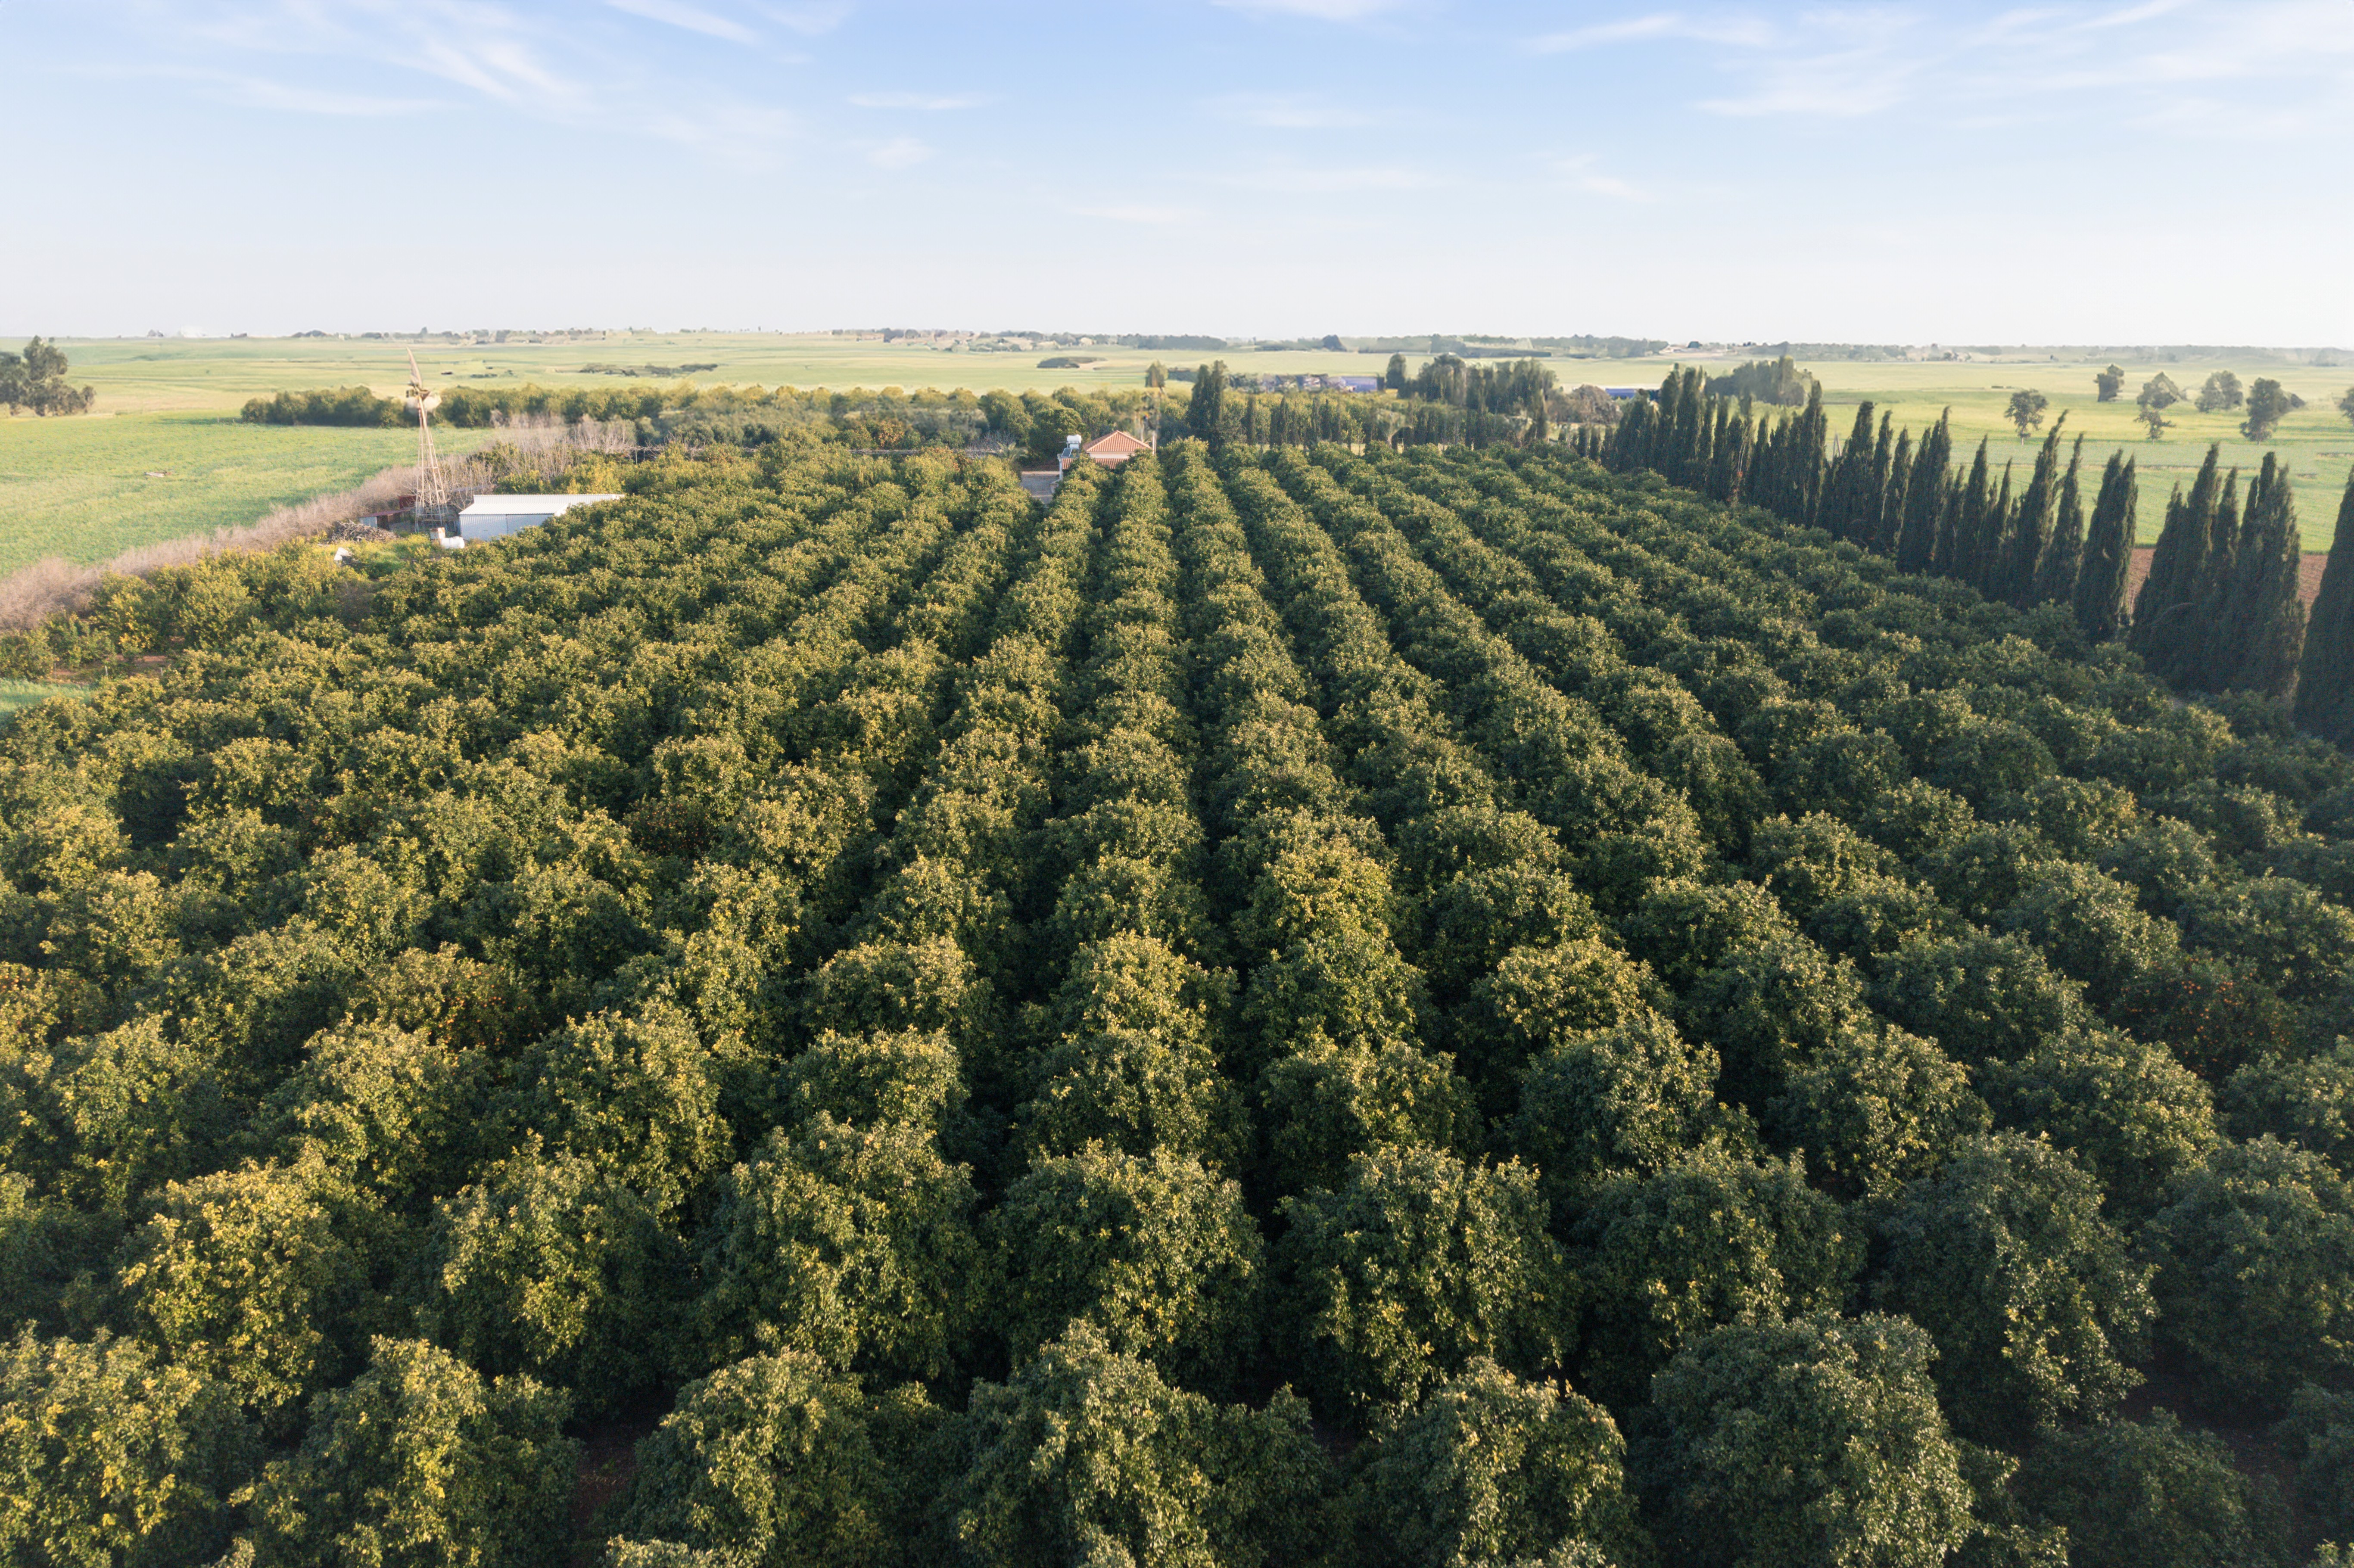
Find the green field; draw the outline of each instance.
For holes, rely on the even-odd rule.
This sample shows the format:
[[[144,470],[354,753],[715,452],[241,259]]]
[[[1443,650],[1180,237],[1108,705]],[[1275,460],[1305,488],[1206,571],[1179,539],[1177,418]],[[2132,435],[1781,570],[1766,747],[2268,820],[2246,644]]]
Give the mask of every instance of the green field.
[[[91,688],[77,685],[50,683],[11,679],[0,679],[0,720],[4,720],[23,709],[55,696],[84,696]]]
[[[215,412],[180,411],[106,416],[90,418],[0,420],[0,573],[51,555],[86,565],[102,562],[127,548],[251,523],[276,507],[351,486],[385,467],[414,460],[415,436],[406,431],[254,426]],[[446,450],[468,451],[489,432],[451,432]]]
[[[96,563],[126,547],[254,521],[274,506],[349,485],[414,451],[406,432],[246,427],[235,416],[246,398],[272,392],[363,384],[387,397],[406,387],[409,348],[435,384],[631,385],[625,379],[586,372],[588,365],[716,366],[687,378],[700,385],[1043,389],[1134,385],[1154,359],[1182,366],[1210,355],[1107,347],[980,351],[847,334],[615,333],[555,341],[457,344],[345,339],[64,340],[76,380],[97,387],[99,414],[88,419],[0,419],[0,572],[49,554]],[[1871,397],[1917,430],[1950,405],[1965,451],[1982,434],[1995,435],[1997,459],[2030,453],[2001,415],[2011,388],[2034,387],[2097,449],[2126,445],[2142,462],[2144,540],[2153,538],[2166,488],[2192,471],[2212,440],[2253,469],[2264,451],[2239,438],[2236,415],[2202,416],[2181,405],[2168,440],[2145,441],[2129,402],[2097,405],[2092,377],[2106,359],[2007,357],[1951,362],[1820,362],[1809,366],[1824,381],[1840,432],[1855,402]],[[2317,547],[2354,460],[2354,429],[2333,409],[2354,370],[2242,358],[2125,365],[2129,393],[2161,368],[2190,391],[2214,367],[2274,377],[2308,400],[2275,441],[2304,493],[2307,544]],[[1726,366],[1744,356],[1738,351],[1620,360],[1553,360],[1564,384],[1654,385],[1679,359]],[[1383,355],[1240,349],[1223,355],[1237,371],[1365,375],[1385,363]],[[1040,369],[1042,358],[1102,355],[1086,369]],[[482,434],[451,431],[445,448],[470,450]]]

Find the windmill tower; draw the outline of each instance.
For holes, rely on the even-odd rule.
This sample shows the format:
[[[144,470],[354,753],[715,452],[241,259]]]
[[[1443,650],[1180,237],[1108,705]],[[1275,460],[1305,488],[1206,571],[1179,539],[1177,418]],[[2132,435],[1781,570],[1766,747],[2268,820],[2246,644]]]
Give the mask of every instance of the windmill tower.
[[[419,455],[417,469],[417,510],[421,523],[448,523],[451,511],[450,492],[438,460],[429,429],[429,414],[440,402],[439,396],[424,384],[412,350],[408,355],[412,375],[406,400],[416,411],[418,422]]]

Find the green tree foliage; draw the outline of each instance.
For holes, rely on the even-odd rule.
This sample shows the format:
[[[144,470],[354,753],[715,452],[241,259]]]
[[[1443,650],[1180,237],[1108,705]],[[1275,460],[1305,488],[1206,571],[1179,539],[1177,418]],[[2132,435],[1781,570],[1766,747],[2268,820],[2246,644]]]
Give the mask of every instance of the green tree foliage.
[[[2013,423],[2022,441],[2028,438],[2031,431],[2041,428],[2044,414],[2049,406],[2049,397],[2034,389],[2020,389],[2012,392],[2005,410],[2005,417]]]
[[[2278,1404],[2303,1381],[2331,1382],[2354,1368],[2354,1188],[2322,1156],[2265,1138],[2219,1149],[2208,1166],[2180,1179],[2175,1202],[2149,1222],[2144,1244],[2156,1265],[2161,1340],[2184,1355],[2199,1380],[2202,1396],[2225,1409],[2250,1402]]]
[[[2288,1415],[2274,1428],[2274,1436],[2297,1470],[2297,1498],[2321,1532],[2332,1536],[2354,1536],[2354,1396],[2308,1384],[2300,1387],[2290,1400]]]
[[[1906,1188],[1882,1225],[1882,1257],[1874,1288],[1880,1305],[1909,1317],[1930,1333],[1941,1351],[1934,1371],[1946,1410],[1961,1431],[1983,1442],[2012,1441],[2025,1428],[2103,1419],[2138,1380],[2128,1366],[2140,1359],[2153,1314],[2147,1268],[2132,1262],[2124,1237],[2102,1217],[2099,1187],[2066,1154],[2040,1140],[2005,1133],[1963,1146],[1936,1173]]]
[[[1161,449],[1112,473],[1080,464],[1042,510],[999,461],[847,453],[990,422],[1010,440],[1107,427],[1150,393],[994,396],[918,430],[914,400],[729,407],[826,429],[633,464],[625,498],[494,545],[351,579],[310,546],[102,584],[88,613],[10,653],[158,652],[147,673],[0,724],[0,1312],[54,1360],[101,1342],[140,1402],[247,1421],[323,1478],[229,1503],[252,1465],[184,1466],[207,1561],[238,1531],[279,1561],[389,1559],[384,1520],[442,1519],[479,1469],[434,1409],[557,1402],[590,1423],[675,1408],[608,1561],[1310,1561],[1319,1554],[1638,1567],[1643,1544],[1593,1522],[1611,1491],[1608,1428],[1554,1379],[1612,1404],[1648,1477],[1670,1436],[1764,1500],[1715,1509],[1768,1560],[1819,1524],[1822,1562],[1943,1556],[1943,1458],[1882,1467],[1835,1422],[1704,1415],[1653,1382],[1702,1346],[1869,1306],[1903,1311],[1941,1353],[1870,1374],[1756,1372],[1850,1412],[1903,1383],[1999,1448],[1951,1446],[1980,1515],[1961,1563],[2054,1562],[2061,1528],[2031,1496],[2044,1439],[2111,1418],[2134,1364],[2191,1370],[2206,1413],[2269,1421],[2306,1384],[2339,1393],[2354,937],[2354,763],[2252,686],[2180,701],[2244,662],[2225,627],[2276,603],[2285,510],[2277,466],[2243,491],[2217,459],[2177,500],[2155,612],[2176,691],[2117,641],[2134,465],[2112,461],[2096,499],[2057,441],[2006,475],[1893,422],[1715,398],[1691,369],[1564,444],[1537,439],[1565,397],[1500,355],[1458,353],[1380,420],[1235,375],[1214,456],[1169,397]],[[1712,1561],[1683,1501],[1652,1489],[1665,1561]],[[392,1481],[336,1480],[327,1457],[366,1450]],[[381,1332],[408,1334],[398,1377],[361,1365]],[[85,1517],[40,1489],[14,1520]],[[419,1543],[410,1559],[515,1554]],[[529,1549],[577,1552],[559,1519]]]
[[[1693,1149],[1721,1139],[1737,1148],[1751,1140],[1744,1118],[1715,1099],[1716,1058],[1707,1045],[1688,1044],[1668,1021],[1648,1012],[1620,1027],[1566,1033],[1548,1052],[1525,1065],[1517,1116],[1509,1125],[1510,1148],[1543,1176],[1543,1187],[1556,1208],[1572,1203],[1593,1184],[1614,1173],[1653,1175]]]
[[[2296,720],[2301,729],[2343,745],[2354,742],[2354,476],[2350,476],[2348,490],[2340,503],[2332,543],[2317,596],[2311,607],[2295,696]]]
[[[1692,1155],[1657,1175],[1616,1177],[1595,1192],[1575,1229],[1576,1275],[1585,1309],[1581,1380],[1612,1400],[1638,1400],[1650,1377],[1683,1347],[1721,1324],[1772,1320],[1845,1305],[1862,1260],[1864,1236],[1844,1218],[1840,1203],[1808,1186],[1800,1162],[1776,1163],[1712,1152]]]
[[[2126,620],[2126,594],[2136,541],[2137,491],[2133,460],[2114,453],[2105,469],[2089,524],[2073,596],[2073,607],[2078,625],[2087,638],[2095,641],[2113,641],[2124,634]]]
[[[1813,374],[1797,366],[1791,356],[1785,355],[1776,360],[1746,362],[1723,376],[1710,378],[1705,390],[1712,397],[1751,399],[1759,404],[1789,407],[1802,407],[1819,384]]]
[[[2111,1029],[2071,1030],[2054,1036],[2018,1061],[1988,1063],[1978,1081],[2001,1128],[2044,1132],[2096,1176],[2111,1205],[2140,1218],[2164,1203],[2171,1181],[2196,1169],[2219,1142],[2211,1090],[2167,1049]]]
[[[182,1365],[238,1391],[256,1415],[275,1416],[338,1376],[366,1280],[364,1263],[334,1222],[326,1172],[314,1163],[306,1168],[253,1167],[165,1186],[154,1217],[127,1239],[118,1274],[125,1314],[142,1336]]]
[[[639,1446],[637,1467],[612,1515],[618,1542],[714,1554],[717,1561],[774,1568],[825,1563],[867,1568],[907,1562],[907,1545],[919,1536],[928,1499],[910,1489],[918,1448],[941,1418],[914,1386],[870,1396],[857,1383],[812,1356],[787,1351],[745,1359],[687,1386],[659,1428]]]
[[[1147,1362],[1112,1351],[1091,1325],[1082,1325],[1049,1346],[1004,1385],[980,1383],[953,1435],[964,1460],[961,1476],[942,1501],[962,1558],[992,1568],[1051,1568],[1072,1562],[1133,1563],[1142,1568],[1207,1563],[1268,1565],[1303,1560],[1313,1549],[1328,1482],[1302,1402],[1282,1393],[1263,1412],[1168,1387]]]
[[[1581,1543],[1619,1563],[1642,1561],[1649,1553],[1623,1473],[1625,1445],[1611,1416],[1601,1407],[1553,1383],[1522,1382],[1484,1358],[1431,1390],[1418,1409],[1382,1435],[1352,1483],[1343,1503],[1356,1561],[1407,1568],[1451,1568],[1451,1564],[1537,1560]]]
[[[94,1341],[39,1339],[27,1327],[0,1351],[0,1554],[12,1563],[76,1568],[138,1568],[207,1561],[224,1547],[234,1519],[230,1499],[257,1458],[252,1436],[239,1414],[237,1394],[189,1368],[157,1363],[138,1343],[101,1334]]]
[[[583,1155],[549,1154],[531,1146],[492,1167],[482,1181],[441,1202],[421,1250],[420,1321],[431,1335],[480,1369],[501,1374],[522,1372],[574,1390],[582,1406],[600,1410],[648,1385],[679,1353],[671,1322],[685,1303],[678,1299],[684,1254],[642,1195]]]
[[[715,1354],[726,1359],[757,1350],[802,1350],[840,1364],[920,1376],[942,1373],[973,1301],[978,1249],[969,1217],[975,1198],[968,1171],[943,1160],[930,1134],[905,1123],[843,1124],[821,1110],[795,1136],[780,1128],[747,1161],[722,1179],[703,1260],[705,1330]]]
[[[37,416],[81,414],[89,412],[95,403],[94,387],[86,386],[77,390],[65,379],[70,363],[62,350],[37,336],[31,338],[21,354],[0,351],[0,401],[12,416],[27,408]]]
[[[2246,415],[2241,427],[2242,434],[2253,442],[2271,440],[2282,420],[2301,404],[2301,400],[2287,392],[2277,380],[2259,377],[2248,388],[2245,404]]]
[[[2236,375],[2227,370],[2218,370],[2211,373],[2202,384],[2194,402],[2198,411],[2203,414],[2241,408],[2247,397]]]
[[[1341,1188],[1284,1201],[1287,1231],[1276,1247],[1273,1316],[1294,1339],[1293,1353],[1310,1394],[1331,1408],[1363,1414],[1410,1405],[1426,1387],[1484,1356],[1528,1374],[1557,1362],[1566,1349],[1567,1279],[1530,1170],[1516,1163],[1478,1168],[1434,1150],[1384,1150],[1357,1159]]]
[[[2125,373],[2121,367],[2113,364],[2095,375],[2097,400],[2103,403],[2116,401],[2121,395],[2125,381]]]
[[[2219,447],[2211,446],[2187,498],[2179,491],[2169,501],[2164,524],[2153,551],[2150,567],[2134,603],[2129,644],[2163,680],[2179,676],[2186,659],[2194,659],[2203,636],[2194,615],[2200,593],[2209,577],[2210,541],[2222,500]]]
[[[2211,1433],[2184,1431],[2171,1414],[2162,1411],[2147,1421],[2116,1423],[2052,1436],[2020,1471],[2017,1486],[2031,1507],[2066,1527],[2068,1563],[2095,1568],[2148,1564],[2170,1568],[2205,1568],[2223,1564],[2260,1564],[2287,1561],[2277,1500],[2242,1476],[2226,1444]]]
[[[2249,495],[2245,516],[2227,559],[2211,552],[2208,569],[2216,581],[2207,599],[2216,610],[2206,630],[2207,646],[2196,683],[2212,691],[2250,690],[2275,698],[2287,696],[2303,654],[2306,615],[2298,589],[2303,553],[2288,475],[2270,452]]]
[[[1147,1156],[1123,1155],[1093,1146],[1072,1157],[1042,1160],[1013,1185],[988,1222],[999,1291],[992,1317],[1020,1364],[1076,1321],[1094,1324],[1112,1350],[1149,1361],[1172,1383],[1211,1393],[1232,1393],[1257,1348],[1264,1283],[1263,1245],[1238,1188],[1170,1149]]]
[[[260,1568],[333,1562],[366,1563],[405,1568],[449,1563],[560,1565],[568,1557],[567,1513],[578,1448],[561,1430],[567,1408],[563,1398],[524,1377],[486,1381],[462,1363],[420,1341],[376,1339],[368,1368],[356,1381],[313,1401],[309,1428],[297,1453],[270,1465],[253,1489],[254,1560]]]
[[[1872,1315],[1852,1320],[1818,1313],[1786,1322],[1728,1325],[1689,1345],[1660,1375],[1653,1392],[1658,1431],[1638,1457],[1643,1487],[1657,1499],[1665,1548],[1676,1561],[1701,1565],[1879,1565],[1933,1568],[1974,1534],[1973,1496],[1929,1379],[1936,1347],[1906,1319]]]

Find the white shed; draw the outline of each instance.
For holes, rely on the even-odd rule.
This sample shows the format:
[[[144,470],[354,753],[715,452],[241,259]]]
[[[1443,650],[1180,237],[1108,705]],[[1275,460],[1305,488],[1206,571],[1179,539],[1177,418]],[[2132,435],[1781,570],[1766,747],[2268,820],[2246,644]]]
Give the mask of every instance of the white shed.
[[[618,494],[591,493],[588,494],[481,494],[461,511],[458,520],[458,536],[468,542],[505,536],[533,527],[578,506],[621,498]]]

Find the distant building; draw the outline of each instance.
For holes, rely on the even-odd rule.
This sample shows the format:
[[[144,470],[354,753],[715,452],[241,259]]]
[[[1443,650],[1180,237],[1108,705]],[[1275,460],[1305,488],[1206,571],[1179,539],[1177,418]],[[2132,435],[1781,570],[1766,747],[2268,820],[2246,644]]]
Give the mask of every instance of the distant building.
[[[1131,457],[1151,450],[1149,443],[1125,430],[1115,430],[1084,444],[1080,450],[1083,455],[1104,466],[1118,466]]]
[[[468,542],[506,536],[543,524],[574,507],[622,498],[616,494],[481,494],[460,513],[458,536]]]
[[[1373,393],[1381,389],[1383,383],[1379,377],[1369,376],[1336,376],[1326,377],[1328,384],[1340,390],[1354,393]]]

